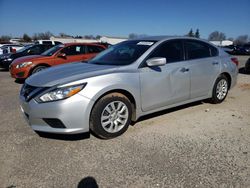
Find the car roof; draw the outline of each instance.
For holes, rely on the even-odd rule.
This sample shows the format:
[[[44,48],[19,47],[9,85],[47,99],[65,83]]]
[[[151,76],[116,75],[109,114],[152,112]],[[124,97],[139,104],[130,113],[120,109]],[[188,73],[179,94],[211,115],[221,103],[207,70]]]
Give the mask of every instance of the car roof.
[[[135,40],[148,40],[157,41],[161,41],[173,39],[186,39],[197,40],[201,41],[208,42],[207,40],[197,38],[185,36],[167,36],[161,35],[163,36],[151,36],[145,37],[134,39]]]
[[[103,46],[99,44],[96,44],[96,43],[75,43],[73,42],[73,43],[64,43],[64,44],[61,44],[61,45],[70,46],[70,45],[96,45],[96,46]],[[59,45],[60,45],[60,44]]]

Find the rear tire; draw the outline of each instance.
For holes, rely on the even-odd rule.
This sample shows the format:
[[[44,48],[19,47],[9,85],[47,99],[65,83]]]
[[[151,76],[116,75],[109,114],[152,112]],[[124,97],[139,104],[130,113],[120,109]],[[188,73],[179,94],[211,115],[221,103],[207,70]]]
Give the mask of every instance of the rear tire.
[[[33,69],[31,75],[32,73],[32,75],[45,69],[49,67],[43,66],[38,66]]]
[[[211,97],[210,102],[214,104],[221,103],[226,97],[228,93],[229,88],[229,84],[228,79],[225,75],[220,75],[216,80],[216,81],[213,88],[212,99]]]
[[[131,104],[128,98],[125,96],[119,93],[111,93],[99,99],[93,108],[90,117],[90,130],[97,136],[104,139],[108,139],[113,138],[119,136],[125,132],[128,128],[131,122],[132,109]]]

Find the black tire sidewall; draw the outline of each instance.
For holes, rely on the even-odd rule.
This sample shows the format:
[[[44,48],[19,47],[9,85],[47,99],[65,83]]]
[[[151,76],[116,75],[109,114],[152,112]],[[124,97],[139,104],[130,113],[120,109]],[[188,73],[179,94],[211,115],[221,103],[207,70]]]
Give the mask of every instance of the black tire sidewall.
[[[90,120],[90,128],[93,133],[97,136],[101,138],[106,139],[113,138],[119,136],[125,132],[128,128],[131,122],[132,110],[131,104],[130,102],[125,96],[121,95],[114,95],[110,94],[100,99],[95,105],[91,113]],[[101,116],[104,109],[109,103],[113,102],[114,101],[120,101],[124,103],[127,106],[129,115],[128,119],[124,127],[119,131],[115,133],[110,133],[104,130],[104,129],[101,124]]]

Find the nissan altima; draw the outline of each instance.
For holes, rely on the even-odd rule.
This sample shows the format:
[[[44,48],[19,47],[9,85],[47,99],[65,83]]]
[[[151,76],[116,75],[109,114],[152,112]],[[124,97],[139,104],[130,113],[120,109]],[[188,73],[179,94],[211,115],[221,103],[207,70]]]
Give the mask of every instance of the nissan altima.
[[[212,44],[203,40],[184,37],[163,37],[160,36],[141,39],[125,41],[109,48],[87,62],[81,62],[53,67],[33,75],[25,81],[20,93],[20,97],[21,109],[27,121],[33,130],[43,132],[70,134],[92,131],[95,135],[105,139],[112,138],[120,135],[126,131],[132,121],[136,121],[140,117],[158,111],[196,101],[200,100],[209,99],[213,103],[221,103],[226,97],[229,91],[236,83],[238,71],[238,60],[232,57]]]

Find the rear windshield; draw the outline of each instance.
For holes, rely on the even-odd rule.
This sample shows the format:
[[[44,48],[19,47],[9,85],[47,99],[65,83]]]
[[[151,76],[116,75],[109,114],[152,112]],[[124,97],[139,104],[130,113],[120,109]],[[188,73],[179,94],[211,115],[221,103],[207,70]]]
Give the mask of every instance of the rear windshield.
[[[33,46],[35,45],[28,45],[24,47],[16,51],[18,52],[16,53],[23,52],[28,49],[32,47]]]

